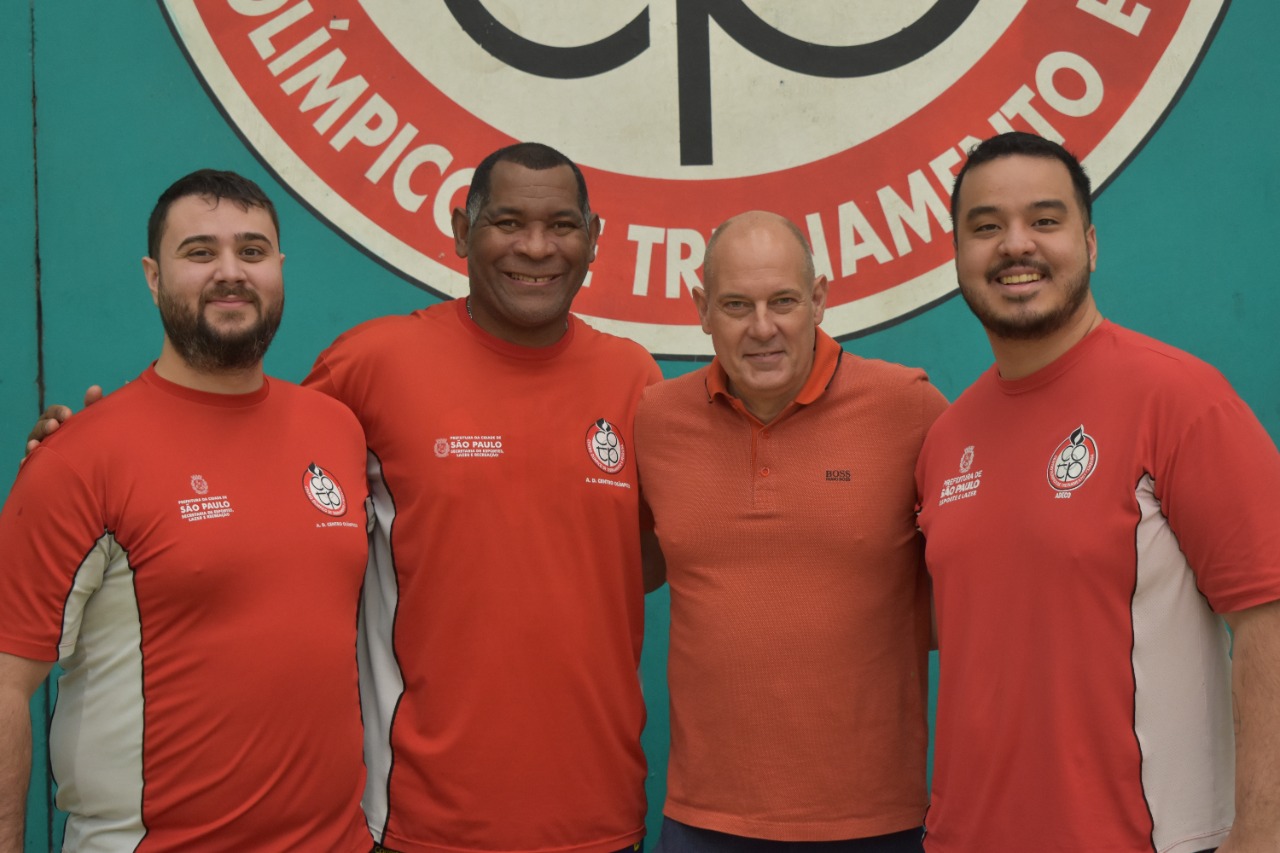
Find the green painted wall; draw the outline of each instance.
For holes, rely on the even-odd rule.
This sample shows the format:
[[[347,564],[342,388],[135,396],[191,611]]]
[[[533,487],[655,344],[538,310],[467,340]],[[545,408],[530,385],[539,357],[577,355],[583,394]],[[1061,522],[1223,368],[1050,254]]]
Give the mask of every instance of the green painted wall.
[[[408,311],[430,300],[320,223],[275,182],[227,124],[192,73],[153,2],[75,3],[33,0],[0,7],[0,65],[6,84],[0,91],[0,248],[6,309],[0,317],[0,433],[9,449],[0,455],[0,482],[11,483],[24,436],[45,400],[76,403],[92,381],[114,388],[138,373],[157,354],[161,336],[140,270],[146,216],[157,193],[175,177],[203,165],[234,169],[257,179],[279,204],[290,298],[287,319],[267,361],[270,372],[296,381],[321,347],[349,326],[372,316]],[[1094,284],[1102,310],[1112,319],[1187,349],[1220,367],[1276,437],[1280,437],[1280,276],[1274,267],[1275,210],[1280,200],[1280,107],[1269,91],[1277,76],[1272,42],[1280,30],[1280,5],[1266,0],[1236,0],[1192,84],[1145,148],[1102,194],[1095,211],[1101,256]],[[954,397],[991,361],[985,339],[960,300],[952,300],[920,317],[846,345],[861,354],[924,366],[947,396]],[[651,596],[643,674],[652,712],[644,741],[651,760],[651,828],[656,826],[664,784],[667,725],[664,667],[668,618],[666,592]],[[39,751],[31,799],[28,851],[50,849],[47,760]],[[688,364],[667,364],[669,375],[687,369]],[[42,719],[44,698],[32,705]]]

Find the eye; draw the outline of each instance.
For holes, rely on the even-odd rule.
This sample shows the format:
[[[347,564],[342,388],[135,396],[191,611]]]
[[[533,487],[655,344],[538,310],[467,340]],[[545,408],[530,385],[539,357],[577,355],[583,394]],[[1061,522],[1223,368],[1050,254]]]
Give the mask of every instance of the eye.
[[[207,261],[212,260],[215,256],[214,252],[208,248],[204,247],[192,247],[185,255],[186,258],[195,261]]]
[[[1033,222],[1033,227],[1043,228],[1044,227],[1052,227],[1058,225],[1059,221],[1050,217],[1041,217]]]
[[[560,220],[552,223],[550,227],[557,235],[565,235],[573,233],[581,229],[577,222],[570,220]]]
[[[522,223],[512,218],[502,218],[492,222],[493,226],[506,233],[510,233],[520,229]]]
[[[789,308],[799,304],[799,300],[793,296],[786,296],[782,297],[779,297],[773,300],[772,304],[777,307],[785,308]]]
[[[268,256],[268,252],[264,247],[258,246],[246,246],[241,249],[241,256],[250,260],[260,260]]]

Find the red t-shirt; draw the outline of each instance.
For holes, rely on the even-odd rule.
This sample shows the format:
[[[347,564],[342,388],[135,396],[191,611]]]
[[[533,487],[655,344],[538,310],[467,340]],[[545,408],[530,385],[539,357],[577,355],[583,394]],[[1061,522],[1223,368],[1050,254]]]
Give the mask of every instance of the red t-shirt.
[[[543,851],[602,853],[630,845],[643,836],[645,760],[639,742],[645,712],[637,673],[643,628],[643,596],[639,549],[639,503],[632,434],[635,408],[643,388],[661,377],[654,360],[636,343],[596,332],[573,316],[561,342],[539,349],[514,346],[480,331],[459,299],[401,317],[373,320],[343,335],[318,360],[306,383],[339,399],[357,414],[368,436],[370,485],[374,507],[373,568],[364,598],[362,676],[370,785],[364,803],[375,838],[400,851]]]
[[[323,396],[272,378],[248,395],[207,394],[169,383],[151,370],[65,423],[25,463],[1,515],[0,650],[29,659],[60,662],[64,668],[49,740],[59,807],[69,812],[65,848],[88,851],[366,851],[371,843],[358,807],[363,778],[354,624],[367,553],[363,439],[352,413]]]

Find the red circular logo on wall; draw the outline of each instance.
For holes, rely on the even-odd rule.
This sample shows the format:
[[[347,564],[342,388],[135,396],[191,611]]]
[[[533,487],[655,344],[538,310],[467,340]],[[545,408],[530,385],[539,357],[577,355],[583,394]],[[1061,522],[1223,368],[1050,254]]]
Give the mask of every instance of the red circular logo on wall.
[[[996,132],[1019,128],[1059,140],[1083,159],[1097,187],[1111,179],[1146,139],[1181,92],[1225,11],[1225,0],[1177,0],[1147,6],[1137,0],[905,0],[864,10],[843,0],[610,0],[549,0],[522,4],[507,0],[163,0],[172,28],[221,108],[280,180],[337,229],[420,287],[447,297],[466,293],[465,264],[454,255],[449,213],[462,202],[474,167],[488,152],[517,140],[542,140],[582,165],[595,209],[605,222],[597,259],[573,309],[599,328],[633,338],[660,355],[709,355],[688,291],[696,285],[706,240],[717,223],[748,208],[772,209],[794,220],[811,237],[817,270],[831,279],[824,329],[843,338],[901,321],[955,293],[948,200],[952,178],[969,146]]]

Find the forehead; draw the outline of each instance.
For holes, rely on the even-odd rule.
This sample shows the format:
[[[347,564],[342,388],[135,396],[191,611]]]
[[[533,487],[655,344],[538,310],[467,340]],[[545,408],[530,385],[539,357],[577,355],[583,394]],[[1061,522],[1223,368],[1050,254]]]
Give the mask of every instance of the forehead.
[[[1045,201],[1057,201],[1065,203],[1070,210],[1078,211],[1079,207],[1075,189],[1066,166],[1055,158],[1020,155],[1008,155],[979,165],[967,173],[961,185],[958,213],[962,215],[976,207],[1018,210]]]
[[[579,212],[577,180],[569,166],[563,165],[541,170],[535,170],[510,161],[503,161],[496,164],[491,172],[489,198],[485,210],[498,209],[525,209],[536,208],[562,212]]]
[[[264,208],[255,206],[242,207],[235,201],[208,196],[188,195],[176,199],[168,209],[163,225],[161,244],[179,243],[194,236],[229,237],[246,233],[255,233],[265,235],[274,245],[278,238],[270,215]]]
[[[713,267],[714,275],[708,276],[704,285],[709,292],[718,293],[773,292],[789,289],[805,289],[812,284],[805,273],[804,254],[792,233],[773,223],[736,226],[722,236],[716,245]]]

